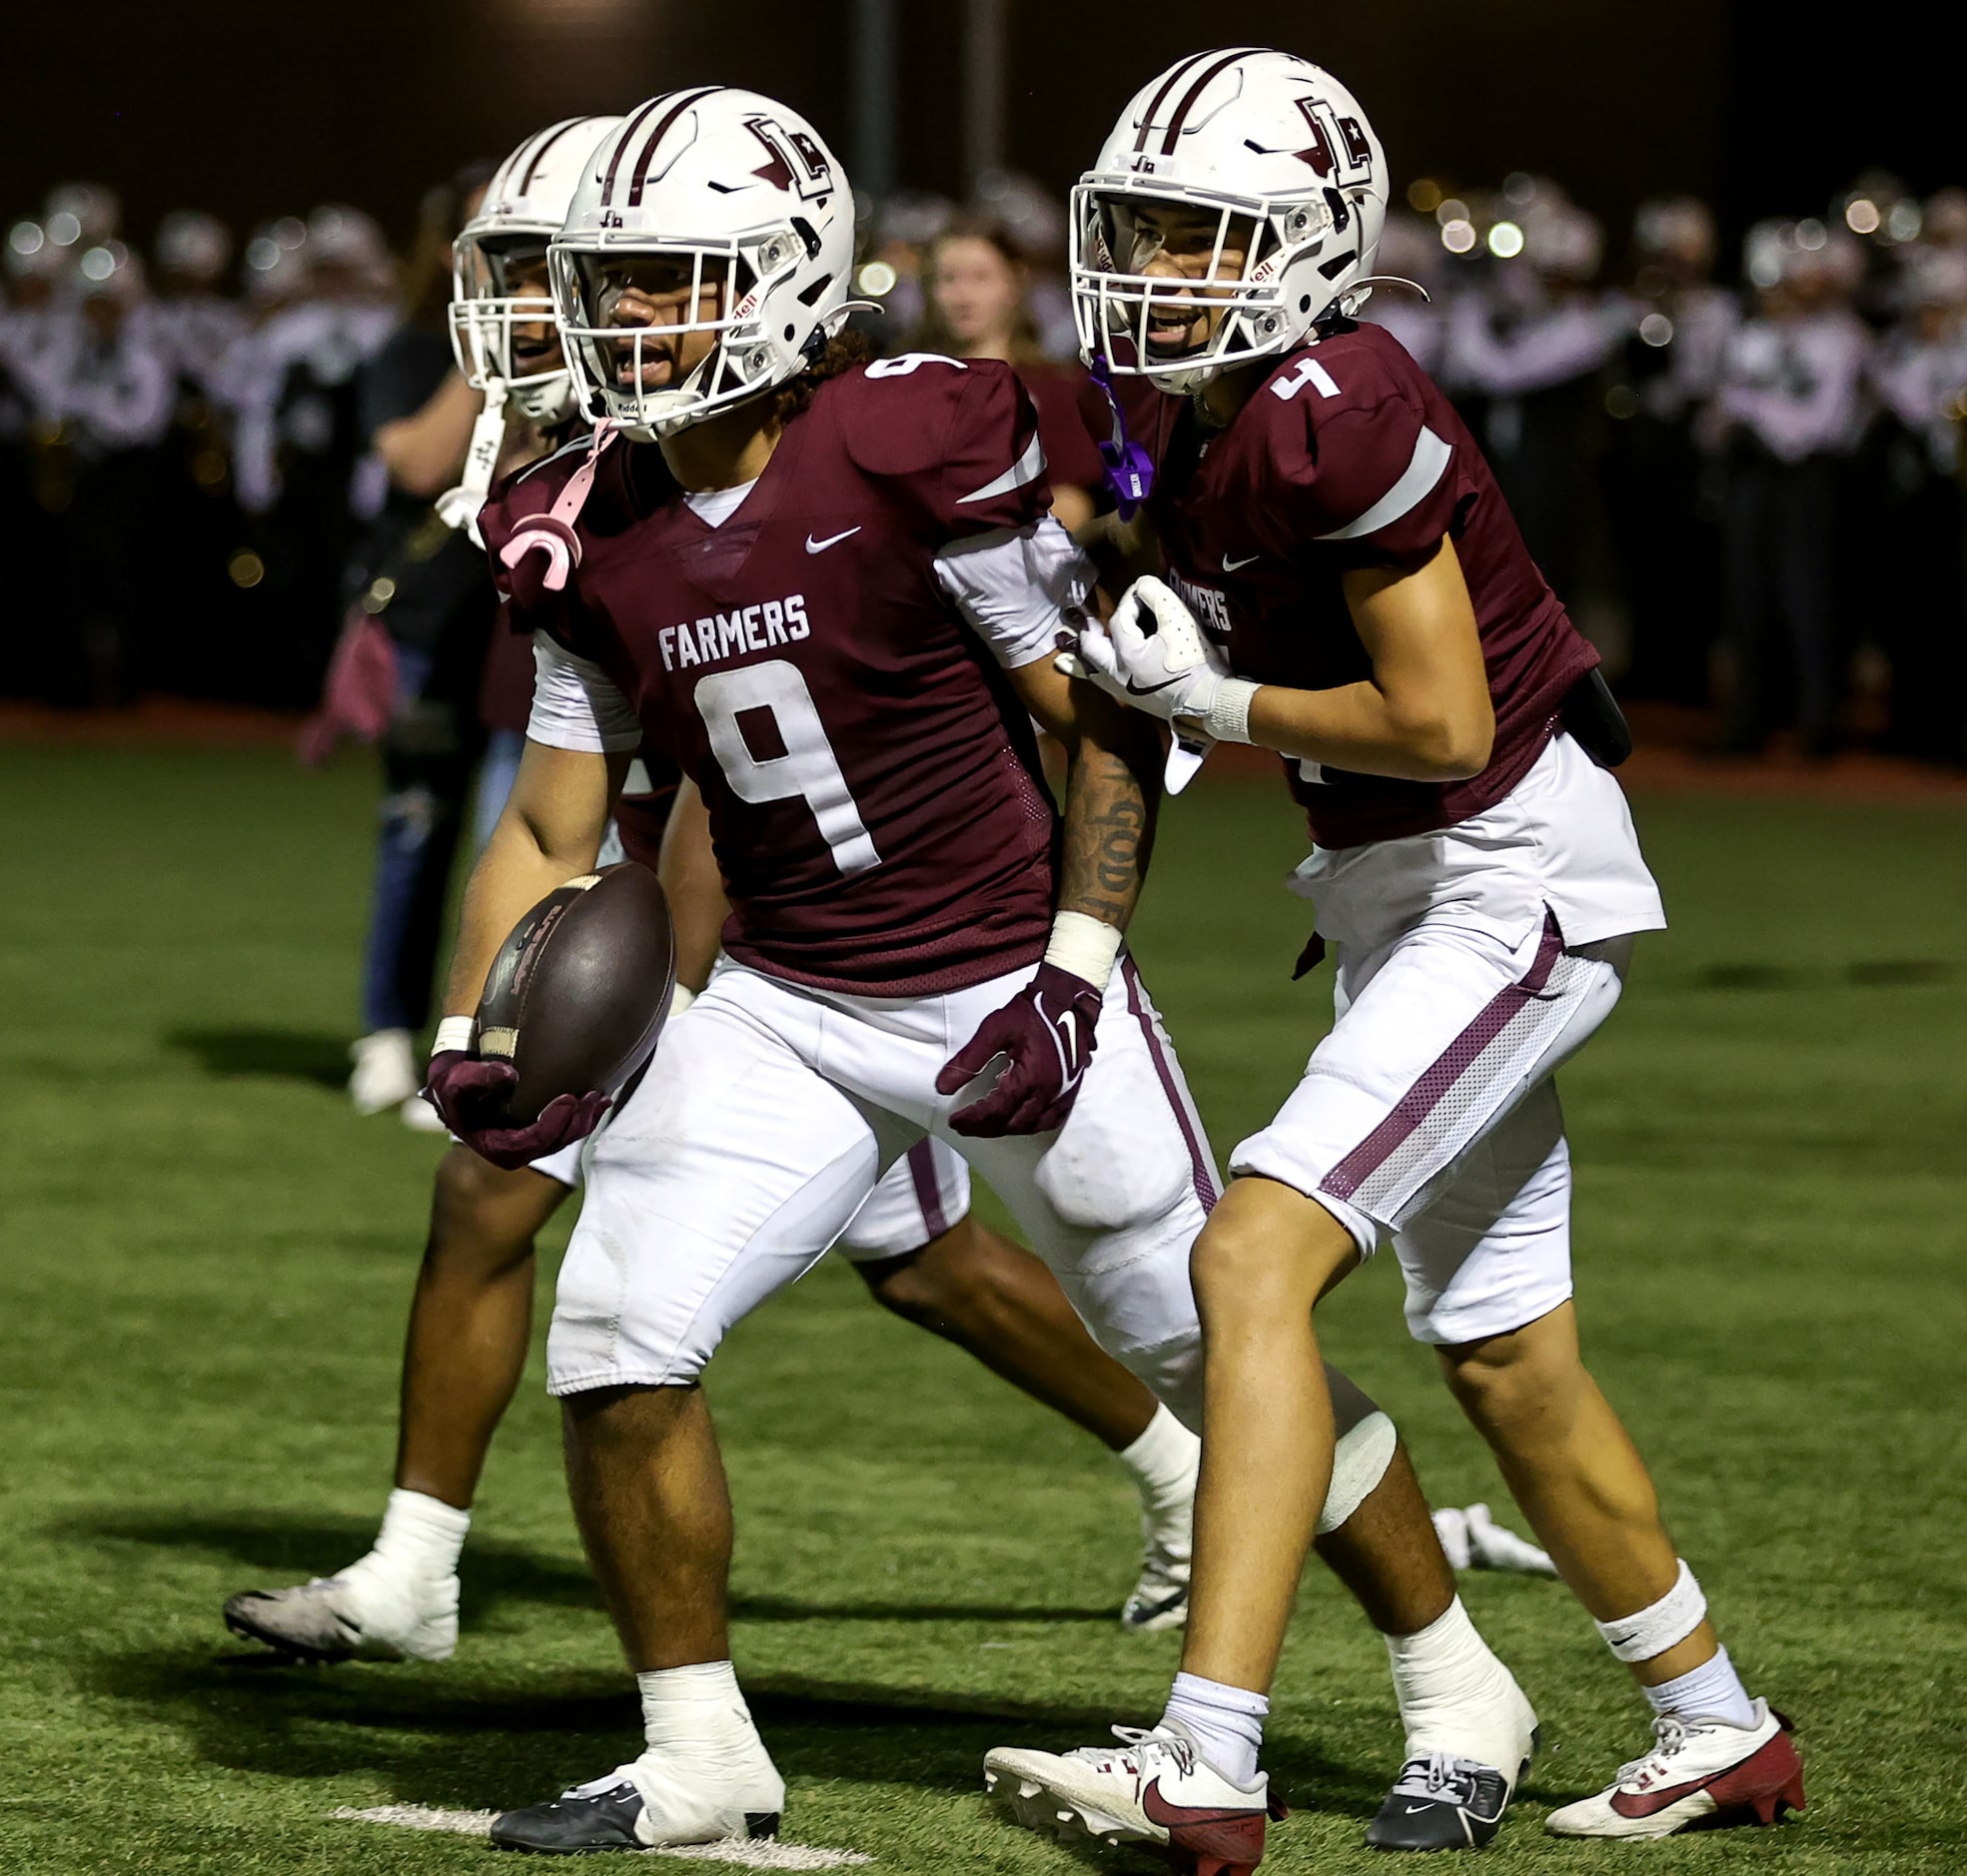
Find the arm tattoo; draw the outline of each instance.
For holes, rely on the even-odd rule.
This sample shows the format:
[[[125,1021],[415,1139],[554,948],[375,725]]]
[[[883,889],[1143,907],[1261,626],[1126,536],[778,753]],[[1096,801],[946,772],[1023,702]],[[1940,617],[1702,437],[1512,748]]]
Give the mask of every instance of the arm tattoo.
[[[1143,775],[1153,777],[1154,767],[1089,741],[1080,747],[1069,782],[1058,909],[1077,911],[1124,929],[1133,913],[1152,849],[1155,791]]]

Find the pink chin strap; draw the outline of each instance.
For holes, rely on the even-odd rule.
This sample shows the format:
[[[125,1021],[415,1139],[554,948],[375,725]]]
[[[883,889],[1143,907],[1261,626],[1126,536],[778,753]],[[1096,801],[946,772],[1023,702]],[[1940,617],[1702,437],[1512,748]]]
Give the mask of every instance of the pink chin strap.
[[[600,456],[615,440],[619,431],[605,423],[596,428],[587,454],[548,512],[530,517],[517,526],[499,553],[500,562],[512,573],[515,593],[522,603],[543,593],[563,590],[570,572],[579,565],[582,551],[574,525],[590,489]],[[545,556],[544,570],[521,565],[535,550]]]

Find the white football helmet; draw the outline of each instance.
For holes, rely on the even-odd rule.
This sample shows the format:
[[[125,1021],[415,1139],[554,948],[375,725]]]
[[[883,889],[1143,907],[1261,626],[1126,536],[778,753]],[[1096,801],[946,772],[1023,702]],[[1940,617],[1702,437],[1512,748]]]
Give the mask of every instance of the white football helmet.
[[[788,109],[752,91],[706,85],[662,95],[637,108],[592,154],[561,233],[550,246],[550,269],[559,324],[578,392],[590,412],[613,419],[631,439],[647,441],[678,431],[799,375],[846,320],[854,242],[854,206],[846,175],[809,123]],[[660,327],[612,322],[611,314],[637,264],[666,263],[679,318]],[[712,336],[709,353],[678,383],[648,389],[643,372],[661,356],[652,347],[693,332]]]
[[[562,121],[524,140],[495,170],[479,209],[454,243],[454,293],[450,314],[453,349],[460,369],[473,388],[484,392],[492,381],[502,384],[510,403],[529,419],[548,425],[562,423],[575,412],[575,393],[562,358],[543,369],[514,355],[514,329],[551,327],[554,307],[547,291],[514,292],[512,272],[527,263],[543,267],[548,243],[559,232],[594,147],[622,124],[619,117],[586,117]]]
[[[1082,357],[1116,375],[1145,376],[1170,392],[1193,392],[1228,369],[1290,351],[1333,311],[1352,313],[1365,299],[1387,210],[1389,178],[1380,142],[1353,95],[1321,68],[1291,54],[1248,48],[1199,54],[1180,61],[1137,94],[1072,194],[1070,267]],[[1182,211],[1216,218],[1214,245],[1200,274],[1185,278],[1146,272],[1162,242],[1141,223],[1144,210],[1152,220]],[[1203,308],[1225,314],[1201,346],[1167,352],[1170,327],[1189,325]],[[1225,251],[1244,250],[1243,267],[1205,289],[1221,273]],[[1157,324],[1163,329],[1160,356],[1152,337]]]

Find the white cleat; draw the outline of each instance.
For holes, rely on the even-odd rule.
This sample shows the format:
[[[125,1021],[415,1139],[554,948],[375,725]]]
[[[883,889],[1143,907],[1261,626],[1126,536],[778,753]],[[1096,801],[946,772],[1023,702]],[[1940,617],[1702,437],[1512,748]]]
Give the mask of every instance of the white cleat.
[[[241,1592],[227,1601],[223,1616],[231,1631],[296,1659],[325,1663],[351,1659],[444,1661],[454,1653],[458,1637],[459,1578],[455,1573],[440,1579],[409,1576],[382,1563],[373,1552],[336,1575],[282,1590]]]
[[[1758,1699],[1753,1724],[1745,1728],[1717,1718],[1663,1715],[1654,1721],[1655,1742],[1652,1751],[1621,1767],[1615,1782],[1603,1791],[1552,1812],[1544,1822],[1547,1832],[1566,1837],[1649,1839],[1665,1837],[1708,1817],[1726,1815],[1770,1825],[1787,1809],[1805,1808],[1801,1759],[1789,1736],[1789,1723]]]
[[[1486,1503],[1478,1502],[1464,1508],[1443,1507],[1432,1514],[1436,1530],[1451,1564],[1458,1571],[1476,1569],[1557,1576],[1555,1564],[1544,1550],[1493,1520]]]
[[[419,1094],[414,1094],[399,1105],[399,1118],[410,1131],[432,1135],[443,1135],[449,1132],[448,1124],[432,1105]]]
[[[1177,1514],[1143,1519],[1144,1551],[1139,1577],[1119,1616],[1124,1628],[1137,1633],[1182,1629],[1188,1620],[1192,1550],[1192,1500]]]
[[[493,1847],[550,1854],[573,1854],[687,1845],[776,1836],[784,1804],[785,1786],[756,1732],[746,1727],[744,1736],[698,1753],[646,1750],[639,1758],[547,1802],[503,1813],[490,1827]]]
[[[358,1113],[367,1116],[398,1107],[418,1093],[424,1079],[409,1030],[387,1029],[369,1033],[351,1045],[349,1053],[354,1065],[348,1084],[348,1094]]]
[[[1010,1747],[995,1748],[985,1757],[985,1790],[1026,1828],[1067,1841],[1088,1837],[1109,1847],[1143,1843],[1165,1850],[1176,1868],[1203,1876],[1247,1876],[1263,1858],[1267,1818],[1285,1815],[1270,1802],[1267,1777],[1260,1772],[1251,1787],[1237,1786],[1202,1758],[1194,1736],[1177,1721],[1148,1730],[1115,1726],[1118,1746],[1079,1748],[1062,1755]]]

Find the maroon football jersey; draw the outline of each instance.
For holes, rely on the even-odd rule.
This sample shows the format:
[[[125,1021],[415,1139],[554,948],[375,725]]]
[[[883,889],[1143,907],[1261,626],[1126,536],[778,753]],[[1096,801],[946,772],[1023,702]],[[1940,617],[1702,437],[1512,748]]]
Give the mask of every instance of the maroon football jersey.
[[[1101,503],[1106,495],[1104,465],[1093,437],[1089,435],[1082,413],[1082,400],[1091,387],[1084,368],[1043,363],[1019,367],[1019,376],[1034,405],[1051,484],[1081,487]]]
[[[1051,500],[1031,405],[1008,366],[917,355],[861,367],[818,386],[737,511],[714,527],[690,510],[656,447],[616,444],[603,455],[577,524],[583,555],[563,594],[546,596],[528,615],[571,651],[599,663],[633,705],[649,739],[699,785],[733,912],[723,938],[732,957],[798,983],[862,993],[910,997],[968,985],[1037,960],[1053,915],[1056,814],[1043,782],[1029,719],[983,644],[938,586],[932,560],[947,543],[1041,519]],[[582,458],[573,450],[518,474],[495,494],[481,520],[493,559],[521,519],[548,508]]]
[[[1198,425],[1186,398],[1171,398],[1138,379],[1118,381],[1131,433],[1155,458],[1156,477],[1149,504],[1177,588],[1240,677],[1296,688],[1332,688],[1371,677],[1371,664],[1345,602],[1341,577],[1349,568],[1418,566],[1452,536],[1475,612],[1495,718],[1494,748],[1484,771],[1465,781],[1430,783],[1360,774],[1286,758],[1287,773],[1318,845],[1339,848],[1439,829],[1492,806],[1517,784],[1547,744],[1564,694],[1598,661],[1531,560],[1479,449],[1438,388],[1385,328],[1342,324],[1317,343],[1284,356],[1226,430],[1212,434]]]

